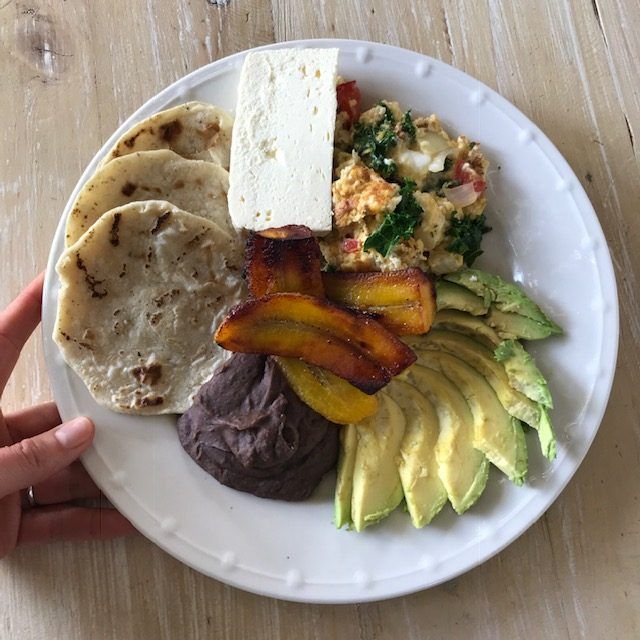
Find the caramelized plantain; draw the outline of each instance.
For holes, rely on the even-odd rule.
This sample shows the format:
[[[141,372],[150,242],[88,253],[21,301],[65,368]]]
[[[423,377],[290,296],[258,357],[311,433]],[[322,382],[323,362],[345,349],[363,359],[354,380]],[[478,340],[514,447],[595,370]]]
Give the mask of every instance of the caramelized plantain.
[[[363,393],[345,380],[324,369],[306,363],[300,359],[280,357],[276,356],[276,360],[290,385],[299,398],[314,410],[332,422],[340,424],[347,424],[356,423],[376,413],[378,406],[378,400],[376,396]]]
[[[307,227],[303,225],[286,225],[286,226],[270,228],[256,232],[260,235],[266,238],[275,239],[296,239],[313,238],[313,232]]]
[[[270,293],[287,291],[304,293],[317,296],[324,296],[324,291],[321,275],[321,253],[316,239],[312,237],[296,236],[275,239],[270,237],[266,237],[262,234],[252,234],[247,241],[245,259],[245,276],[252,295],[257,298]]]
[[[215,341],[224,348],[233,351],[295,357],[329,370],[366,393],[373,394],[416,360],[414,352],[375,320],[338,307],[323,299],[297,293],[274,293],[258,299],[245,301],[236,306],[222,323],[215,334]]]
[[[349,272],[322,273],[322,278],[327,298],[339,304],[375,315],[379,322],[397,335],[425,334],[430,328],[436,313],[435,291],[432,281],[419,268],[410,268],[405,270],[390,272],[369,272],[365,273]]]

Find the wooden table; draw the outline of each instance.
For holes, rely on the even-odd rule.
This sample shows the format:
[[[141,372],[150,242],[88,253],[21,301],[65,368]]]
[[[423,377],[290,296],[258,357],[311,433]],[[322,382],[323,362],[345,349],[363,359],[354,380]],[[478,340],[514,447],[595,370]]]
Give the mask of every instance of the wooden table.
[[[592,638],[627,639],[640,637],[640,354],[640,311],[637,282],[640,265],[640,146],[634,138],[640,131],[640,4],[635,0],[232,0],[224,7],[211,0],[91,0],[0,0],[0,187],[2,284],[0,302],[3,306],[45,264],[52,236],[66,199],[85,165],[118,124],[145,100],[182,75],[210,61],[249,47],[282,40],[317,37],[350,37],[395,44],[439,58],[479,78],[513,102],[548,134],[575,170],[596,209],[611,248],[619,286],[621,313],[621,349],[610,405],[596,441],[579,472],[552,508],[520,539],[488,563],[438,588],[387,602],[355,606],[309,606],[279,602],[243,593],[197,574],[142,538],[106,543],[60,544],[46,548],[23,549],[0,563],[0,638],[35,639],[347,638],[375,639],[398,638]],[[6,410],[50,398],[39,340],[32,340],[2,402]]]

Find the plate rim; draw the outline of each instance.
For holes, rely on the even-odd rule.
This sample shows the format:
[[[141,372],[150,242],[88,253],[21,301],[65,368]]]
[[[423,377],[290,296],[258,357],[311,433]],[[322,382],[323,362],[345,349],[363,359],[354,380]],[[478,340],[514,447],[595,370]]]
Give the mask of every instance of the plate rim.
[[[366,51],[372,48],[389,55],[420,58],[426,69],[440,65],[454,78],[475,84],[481,99],[490,97],[502,112],[519,126],[526,126],[533,134],[537,143],[559,173],[571,180],[571,190],[580,218],[587,228],[590,236],[599,241],[605,252],[596,261],[596,268],[603,287],[611,296],[609,307],[603,311],[602,345],[599,362],[606,379],[594,384],[588,403],[592,403],[597,389],[602,397],[595,413],[594,429],[572,461],[566,461],[572,471],[565,471],[559,483],[544,501],[545,505],[507,536],[479,552],[476,558],[465,563],[438,579],[413,581],[408,586],[383,589],[383,593],[368,591],[350,583],[352,594],[332,594],[309,593],[316,585],[306,585],[306,589],[296,590],[283,580],[273,580],[272,588],[253,586],[234,574],[249,575],[249,582],[257,573],[244,574],[241,567],[229,572],[223,567],[216,571],[204,569],[172,542],[170,535],[158,531],[155,520],[148,513],[143,514],[150,522],[141,522],[142,507],[121,487],[103,487],[104,493],[115,506],[124,512],[131,512],[130,505],[136,506],[135,526],[148,538],[172,556],[199,572],[237,588],[260,595],[289,601],[323,604],[354,603],[377,601],[401,596],[427,589],[457,577],[492,558],[527,531],[556,500],[580,467],[599,429],[607,407],[615,374],[619,340],[619,307],[615,272],[605,236],[595,211],[582,185],[564,157],[542,130],[508,100],[474,77],[442,61],[408,49],[386,44],[360,40],[320,38],[277,42],[241,51],[211,62],[178,79],[151,97],[122,122],[91,159],[77,182],[64,208],[55,232],[46,267],[43,301],[43,327],[42,336],[46,366],[55,400],[59,405],[62,418],[66,420],[75,415],[73,408],[75,401],[60,396],[56,374],[58,368],[55,361],[57,349],[50,332],[44,330],[49,324],[50,308],[54,303],[49,292],[59,284],[55,268],[58,256],[53,254],[56,241],[62,234],[71,205],[80,189],[94,171],[97,164],[125,130],[150,112],[156,112],[187,93],[202,78],[210,78],[212,71],[233,66],[250,51],[279,48],[310,47],[336,47],[343,51]],[[91,476],[97,476],[101,466],[107,468],[93,447],[81,457]],[[402,580],[404,576],[383,579],[385,584]],[[181,540],[182,545],[194,546]]]

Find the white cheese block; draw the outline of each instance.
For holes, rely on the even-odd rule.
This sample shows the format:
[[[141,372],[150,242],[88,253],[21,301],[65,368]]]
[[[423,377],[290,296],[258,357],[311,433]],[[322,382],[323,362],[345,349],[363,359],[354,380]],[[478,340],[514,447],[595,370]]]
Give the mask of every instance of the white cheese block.
[[[331,191],[333,146],[336,111],[336,80],[338,49],[283,49],[249,53],[242,67],[232,139],[230,167],[229,212],[235,228],[258,230],[294,224],[307,226],[315,233],[322,234],[332,230]]]

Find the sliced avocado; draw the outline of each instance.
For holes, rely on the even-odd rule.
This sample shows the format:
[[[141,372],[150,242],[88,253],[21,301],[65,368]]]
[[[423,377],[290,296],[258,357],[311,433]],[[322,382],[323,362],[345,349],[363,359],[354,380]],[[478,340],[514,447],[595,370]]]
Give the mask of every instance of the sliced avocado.
[[[551,320],[547,316],[536,303],[531,300],[517,285],[506,282],[498,276],[475,269],[466,268],[446,275],[446,280],[467,288],[478,295],[490,300],[495,308],[502,312],[515,314],[529,318],[548,328],[548,335],[558,335],[562,333],[562,329]]]
[[[439,434],[439,425],[438,416],[431,402],[411,384],[395,379],[386,387],[386,392],[397,402],[404,414],[406,422],[406,429],[400,448],[400,455],[398,466],[406,504],[414,526],[419,529],[428,524],[443,507],[447,500],[447,492],[438,474],[438,465],[435,454],[435,448]]]
[[[443,350],[463,360],[483,375],[494,390],[498,398],[505,409],[510,415],[528,424],[537,430],[543,455],[550,459],[554,459],[556,454],[556,442],[552,426],[545,408],[511,387],[504,367],[494,359],[493,354],[479,343],[464,335],[448,331],[436,329],[420,339],[414,339],[409,342],[413,350],[428,349]]]
[[[367,526],[378,522],[387,516],[402,502],[403,492],[397,463],[401,444],[405,430],[405,418],[399,406],[385,394],[379,394],[380,404],[377,414],[355,425],[357,432],[357,444],[354,463],[351,505],[351,516],[355,530],[360,532]]]
[[[498,277],[480,270],[467,268],[464,268],[457,271],[444,275],[443,278],[448,281],[463,287],[471,291],[476,295],[483,298],[488,309],[489,304],[495,300],[495,292],[499,285]]]
[[[509,312],[505,312],[492,305],[486,317],[487,324],[494,329],[502,338],[509,339],[525,339],[532,340],[543,339],[553,335],[559,335],[563,332],[558,326],[553,323],[542,323],[525,316]]]
[[[546,379],[536,365],[533,359],[519,342],[512,340],[506,340],[494,349],[494,358],[504,366],[510,385],[531,399],[549,409],[553,408],[553,403]]]
[[[474,421],[474,431],[473,446],[478,449],[513,482],[518,485],[522,485],[527,473],[527,457],[526,442],[520,421],[508,414],[499,401],[493,389],[479,372],[455,356],[439,351],[421,351],[417,362],[442,372],[462,393],[471,411]]]
[[[432,326],[436,328],[446,329],[467,335],[490,348],[496,347],[501,341],[497,333],[485,323],[483,319],[471,315],[462,311],[452,310],[444,310],[437,313]]]
[[[351,526],[351,506],[353,479],[353,475],[357,442],[357,433],[355,425],[350,424],[342,427],[340,431],[340,451],[337,469],[337,479],[334,500],[334,516],[335,526],[339,529],[345,525]]]
[[[486,314],[489,307],[489,302],[486,302],[482,299],[463,287],[439,279],[436,284],[436,303],[438,311],[445,309],[454,309],[466,312],[476,316]]]
[[[462,514],[478,500],[486,485],[489,469],[487,457],[473,446],[473,418],[465,399],[454,385],[438,371],[419,365],[413,365],[401,375],[429,398],[436,410],[439,419],[440,431],[435,449],[439,475],[453,508],[458,514]]]

